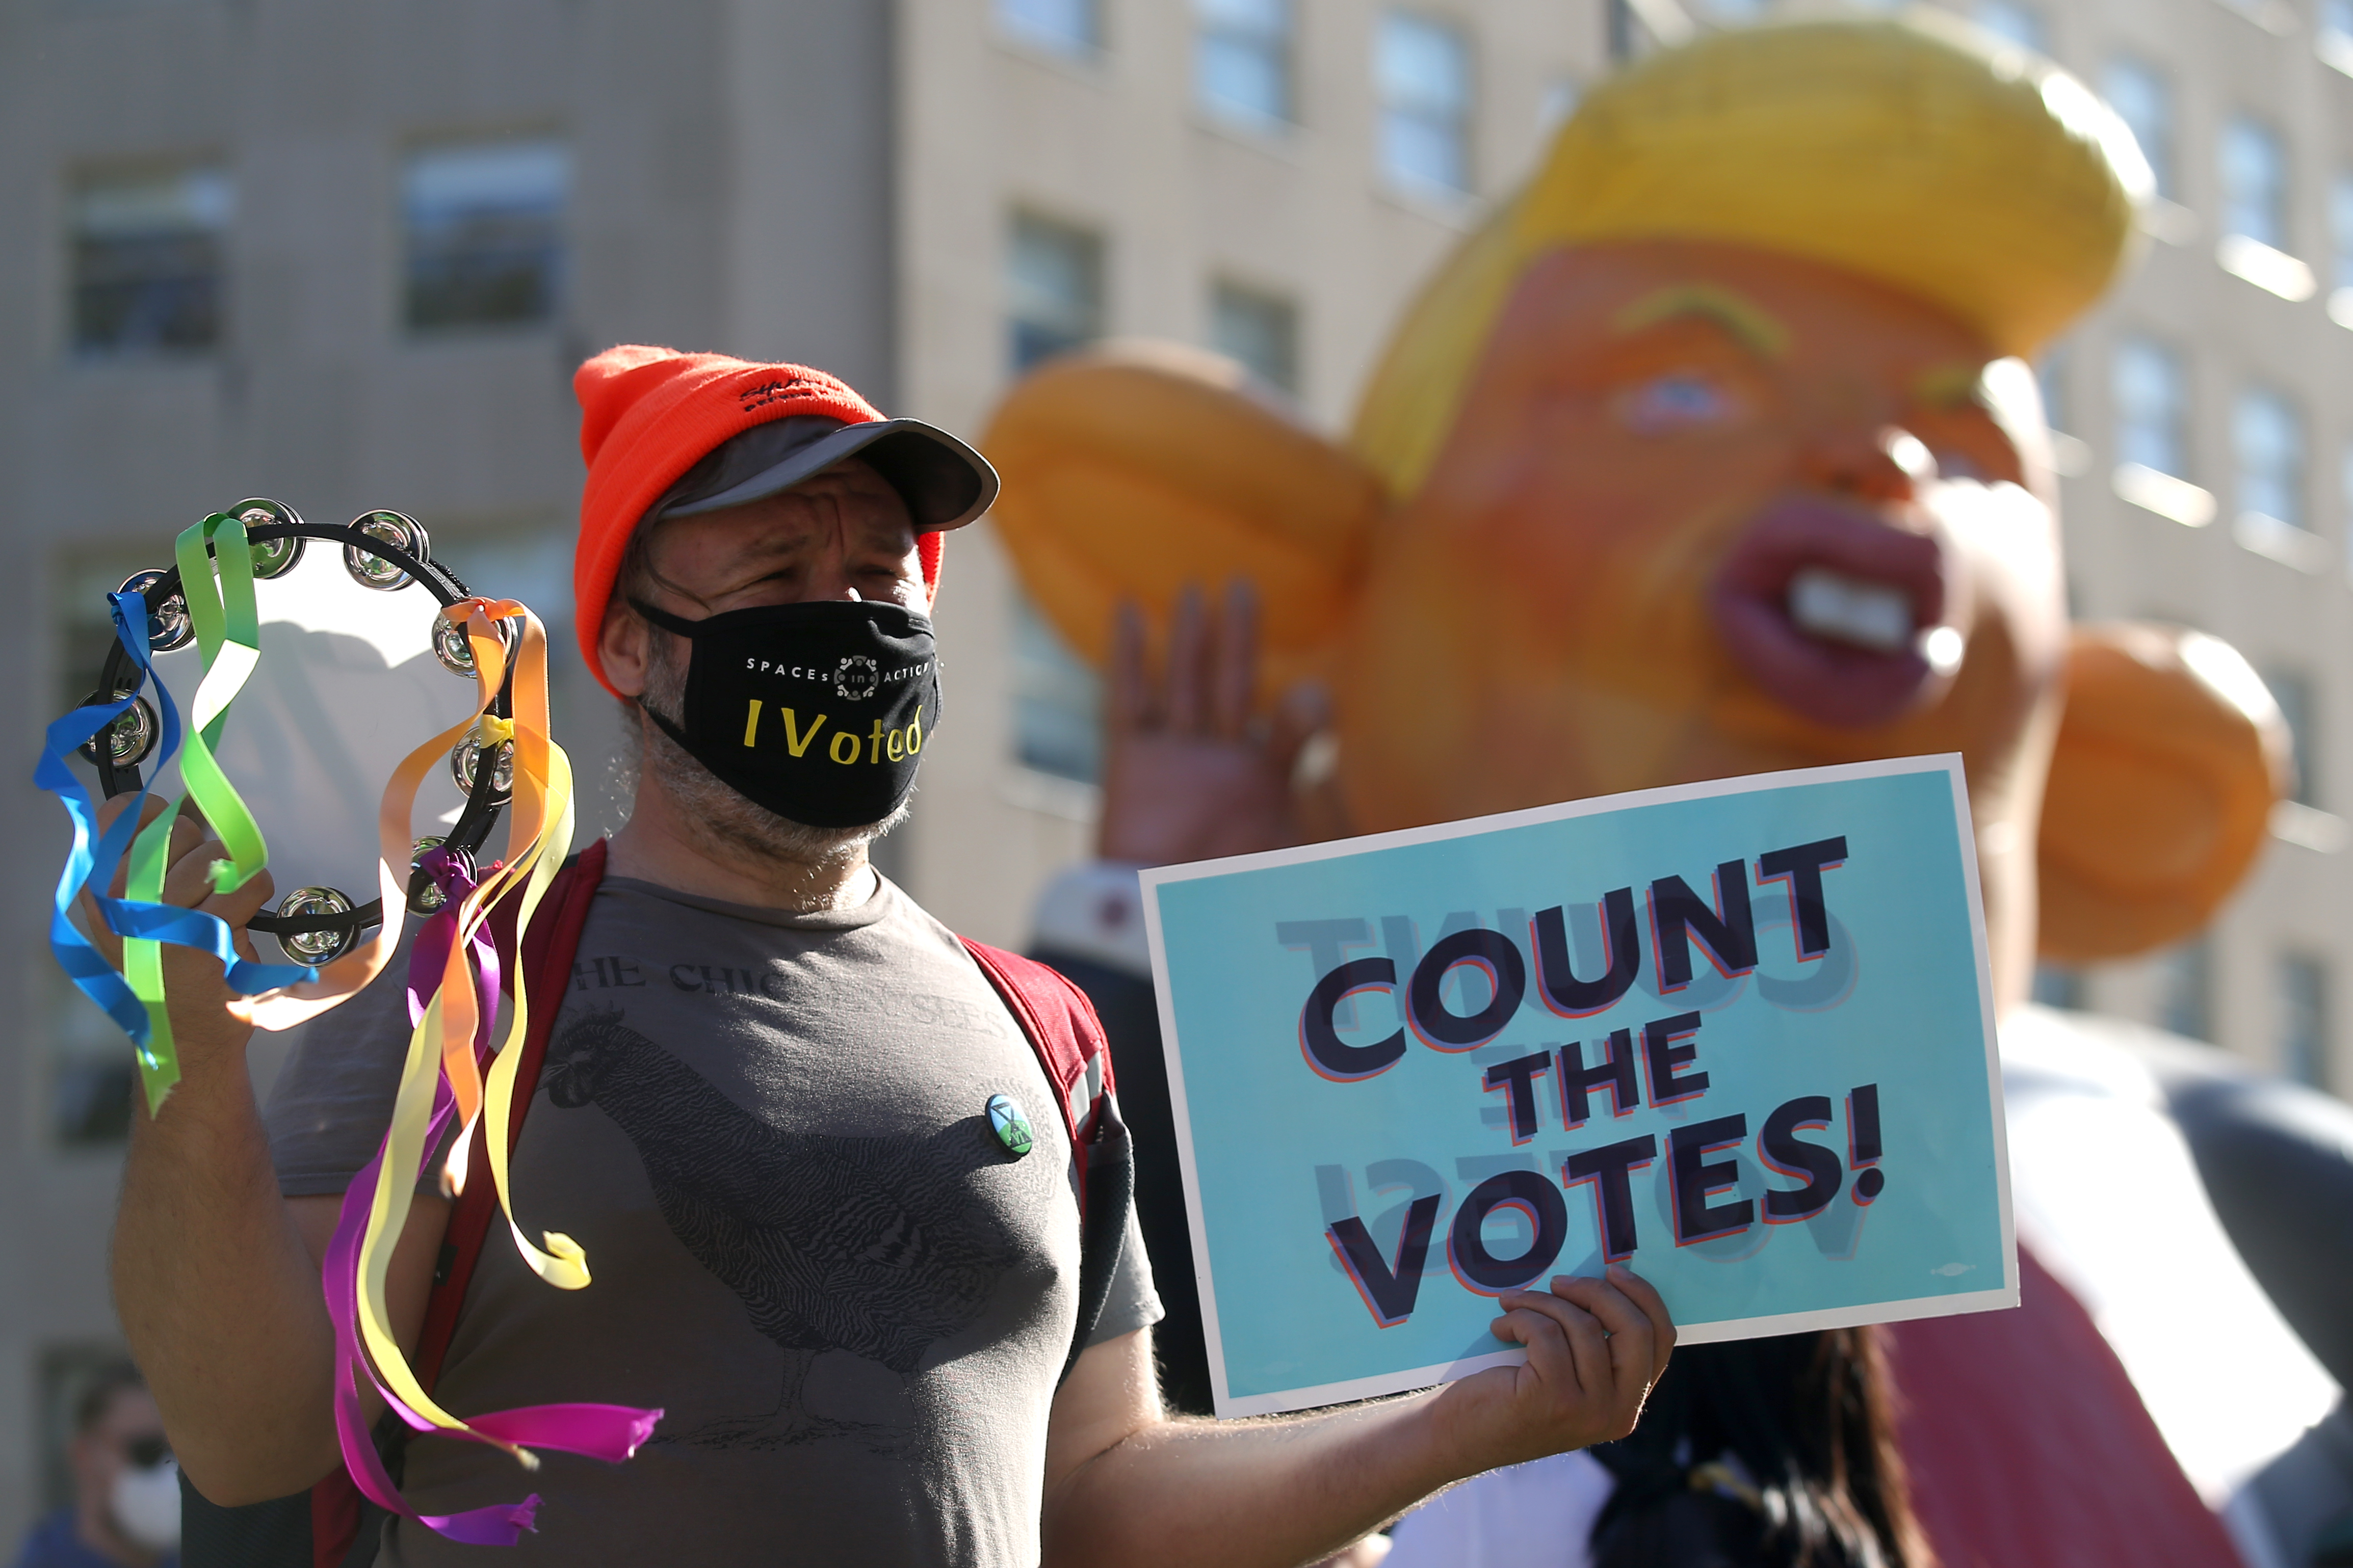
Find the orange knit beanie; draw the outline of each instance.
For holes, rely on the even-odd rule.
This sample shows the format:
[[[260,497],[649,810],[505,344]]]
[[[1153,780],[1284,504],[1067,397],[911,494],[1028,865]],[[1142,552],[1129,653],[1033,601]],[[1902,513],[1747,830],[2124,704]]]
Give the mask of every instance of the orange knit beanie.
[[[580,444],[588,467],[575,564],[575,634],[587,668],[609,691],[597,650],[604,614],[630,537],[646,512],[702,458],[729,438],[755,426],[796,416],[821,416],[857,425],[885,417],[845,383],[821,371],[788,363],[758,363],[713,353],[690,353],[643,345],[620,345],[587,360],[574,375],[574,388],[583,410]],[[926,586],[935,594],[943,548],[939,531],[919,533],[920,563]]]

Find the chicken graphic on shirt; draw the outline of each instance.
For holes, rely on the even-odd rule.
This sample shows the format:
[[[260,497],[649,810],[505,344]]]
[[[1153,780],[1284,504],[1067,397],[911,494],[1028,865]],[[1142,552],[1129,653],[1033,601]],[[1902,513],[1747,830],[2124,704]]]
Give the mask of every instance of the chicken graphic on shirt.
[[[785,1352],[786,1365],[776,1407],[766,1415],[719,1423],[682,1437],[697,1447],[774,1448],[828,1437],[857,1437],[879,1451],[895,1450],[906,1436],[899,1426],[831,1420],[809,1414],[801,1396],[812,1361],[828,1349],[848,1352],[910,1378],[934,1343],[965,1329],[978,1316],[1012,1258],[1001,1225],[970,1189],[968,1173],[992,1144],[966,1121],[953,1123],[926,1138],[851,1137],[787,1131],[755,1118],[664,1047],[628,1026],[618,1010],[597,1010],[571,1024],[553,1041],[542,1082],[557,1108],[601,1108],[635,1144],[666,1224],[683,1247],[742,1300],[753,1327]]]

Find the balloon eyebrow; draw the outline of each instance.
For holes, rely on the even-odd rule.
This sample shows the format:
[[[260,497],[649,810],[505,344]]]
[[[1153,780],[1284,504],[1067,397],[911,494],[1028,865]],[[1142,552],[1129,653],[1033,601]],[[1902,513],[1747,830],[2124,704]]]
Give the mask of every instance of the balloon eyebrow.
[[[1932,366],[1919,374],[1914,384],[1914,395],[1923,404],[1935,408],[1953,409],[1974,405],[1982,405],[1986,401],[1982,384],[1985,366],[1979,363],[1955,362]]]
[[[1752,352],[1766,359],[1780,359],[1788,351],[1791,335],[1786,325],[1755,302],[1730,289],[1715,286],[1685,284],[1666,287],[1645,296],[1619,311],[1609,322],[1614,332],[1625,335],[1683,317],[1701,318],[1720,326]]]

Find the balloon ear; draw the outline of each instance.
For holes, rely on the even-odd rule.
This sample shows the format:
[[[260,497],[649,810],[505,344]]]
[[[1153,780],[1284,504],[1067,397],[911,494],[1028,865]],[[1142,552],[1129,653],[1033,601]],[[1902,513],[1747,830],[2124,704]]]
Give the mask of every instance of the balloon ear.
[[[1050,362],[1017,384],[997,409],[982,440],[1004,483],[991,515],[1030,596],[1074,647],[1100,668],[1108,656],[1112,618],[1121,599],[1137,601],[1159,640],[1179,593],[1190,583],[1213,592],[1236,576],[1252,579],[1260,593],[1263,686],[1272,691],[1319,668],[1342,626],[1368,535],[1382,505],[1378,483],[1354,456],[1270,401],[1252,394],[1239,363],[1185,345],[1128,342]]]
[[[2063,963],[2128,957],[2186,938],[2203,927],[2244,877],[2264,842],[2273,805],[2287,792],[2293,768],[2287,729],[2268,689],[2235,648],[2202,633],[2151,624],[2113,623],[2077,626],[2067,669],[2066,706],[2051,768],[2040,833],[2041,952]]]

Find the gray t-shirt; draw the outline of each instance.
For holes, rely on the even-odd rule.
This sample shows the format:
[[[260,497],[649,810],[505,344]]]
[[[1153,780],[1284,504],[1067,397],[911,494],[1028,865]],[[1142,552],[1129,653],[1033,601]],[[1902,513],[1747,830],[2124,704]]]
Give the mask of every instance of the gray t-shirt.
[[[540,1493],[539,1530],[501,1563],[965,1564],[1025,1568],[1036,1563],[1049,1409],[1074,1329],[1081,1241],[1071,1153],[1046,1074],[992,986],[954,935],[885,879],[872,897],[858,909],[801,917],[721,903],[619,878],[604,881],[588,913],[567,994],[533,1002],[562,1008],[512,1165],[516,1216],[527,1234],[561,1230],[586,1247],[593,1283],[568,1292],[538,1280],[495,1224],[473,1276],[435,1394],[455,1414],[575,1400],[665,1408],[654,1438],[625,1466],[550,1452],[533,1476],[487,1446],[428,1436],[407,1445],[404,1490],[412,1507],[434,1515]],[[397,963],[374,988],[311,1028],[278,1083],[267,1114],[281,1186],[289,1195],[342,1192],[381,1138],[407,1031]],[[1131,1214],[1121,1265],[1092,1343],[1134,1331],[1161,1316]],[[396,1521],[377,1563],[480,1565],[481,1552]],[[1018,1159],[992,1134],[984,1106],[1001,1092],[1024,1109],[1037,1146]]]

